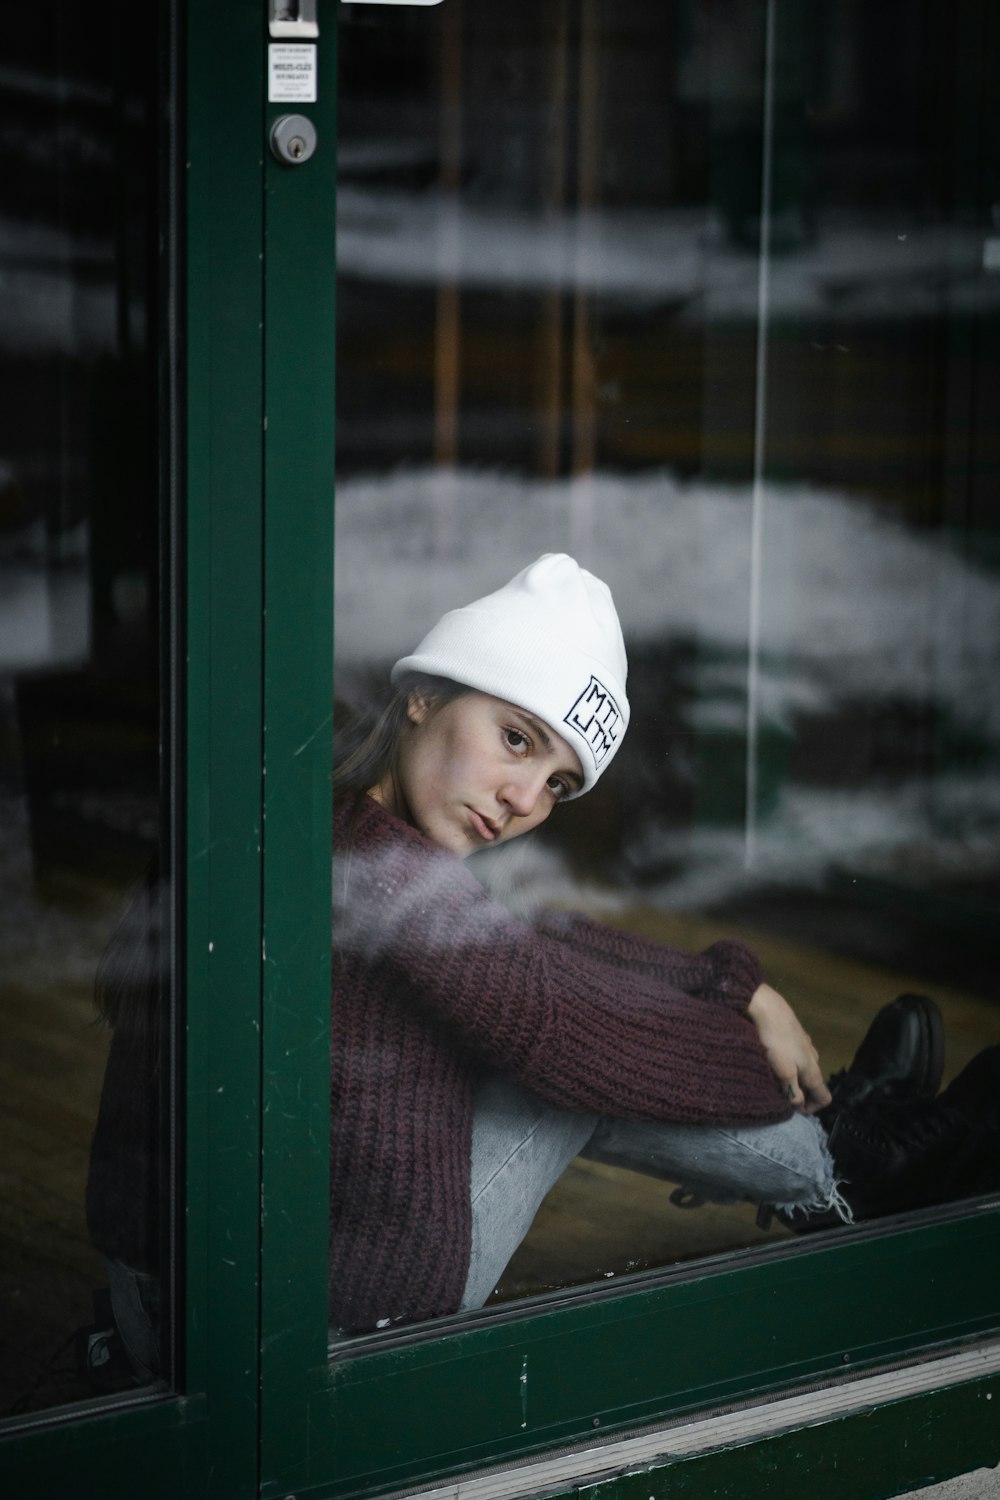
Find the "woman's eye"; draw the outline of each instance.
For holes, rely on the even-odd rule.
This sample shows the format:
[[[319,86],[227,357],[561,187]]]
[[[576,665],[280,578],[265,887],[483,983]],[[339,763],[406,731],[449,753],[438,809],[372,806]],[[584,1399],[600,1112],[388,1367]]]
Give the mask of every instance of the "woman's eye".
[[[511,728],[507,728],[504,732],[505,739],[508,745],[511,749],[524,754],[530,746],[527,738],[521,731]]]
[[[557,799],[561,799],[567,795],[569,788],[566,782],[558,777],[551,777],[548,782],[548,786],[551,792],[555,795]]]

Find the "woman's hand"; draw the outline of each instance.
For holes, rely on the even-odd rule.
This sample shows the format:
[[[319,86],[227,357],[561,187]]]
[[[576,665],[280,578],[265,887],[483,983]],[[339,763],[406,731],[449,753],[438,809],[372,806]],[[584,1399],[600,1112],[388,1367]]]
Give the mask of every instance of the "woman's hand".
[[[752,996],[747,1013],[754,1024],[771,1066],[790,1103],[803,1114],[814,1114],[831,1102],[831,1097],[820,1068],[818,1053],[787,1001],[768,984],[761,984]]]

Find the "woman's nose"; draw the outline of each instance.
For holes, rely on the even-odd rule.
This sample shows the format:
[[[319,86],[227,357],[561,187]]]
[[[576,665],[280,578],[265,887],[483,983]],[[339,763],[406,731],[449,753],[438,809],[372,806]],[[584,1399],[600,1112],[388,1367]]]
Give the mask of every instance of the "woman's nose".
[[[545,779],[543,775],[536,773],[530,774],[526,772],[510,779],[498,792],[499,799],[508,806],[513,815],[523,817],[529,816],[534,809],[543,788]]]

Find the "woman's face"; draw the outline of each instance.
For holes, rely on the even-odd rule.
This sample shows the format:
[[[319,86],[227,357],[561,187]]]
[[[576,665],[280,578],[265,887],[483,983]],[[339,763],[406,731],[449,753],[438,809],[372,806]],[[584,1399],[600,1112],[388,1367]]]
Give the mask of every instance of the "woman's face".
[[[461,857],[528,832],[545,820],[559,800],[582,785],[582,770],[578,756],[563,739],[530,713],[484,693],[471,691],[440,706],[414,692],[408,703],[408,730],[403,739],[399,756],[398,791],[406,806],[393,808],[393,800],[376,787],[375,795],[439,845]]]

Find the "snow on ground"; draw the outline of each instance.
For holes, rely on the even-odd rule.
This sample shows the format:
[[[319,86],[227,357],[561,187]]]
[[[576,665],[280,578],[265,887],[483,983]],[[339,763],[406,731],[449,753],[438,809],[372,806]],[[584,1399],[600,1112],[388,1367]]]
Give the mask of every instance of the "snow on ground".
[[[528,291],[583,288],[635,308],[662,303],[676,304],[680,318],[703,319],[708,304],[714,317],[754,320],[759,309],[758,256],[754,250],[726,243],[714,215],[700,208],[598,209],[577,213],[534,214],[505,205],[454,199],[436,190],[412,191],[344,183],[338,191],[338,272],[361,280],[413,286],[433,285],[443,278],[462,287]],[[973,225],[920,224],[890,214],[822,214],[808,242],[771,258],[769,305],[772,316],[840,315],[857,319],[910,318],[1000,305],[1000,274],[980,275],[992,238]]]
[[[344,182],[338,190],[338,274],[371,283],[413,287],[436,286],[441,280],[469,289],[535,292],[584,289],[629,309],[670,304],[681,321],[756,320],[759,307],[759,258],[755,249],[729,243],[711,209],[683,207],[655,209],[602,208],[576,213],[531,213],[503,203],[456,200],[434,189],[418,192]],[[769,258],[768,309],[774,318],[906,319],[1000,308],[1000,274],[983,266],[1000,265],[1000,236],[973,225],[924,224],[889,214],[823,213],[805,242]],[[10,264],[4,282],[0,348],[19,355],[63,352],[88,358],[114,348],[116,323],[113,257],[108,243],[0,216],[0,251]],[[132,315],[141,322],[142,308],[135,304]]]

